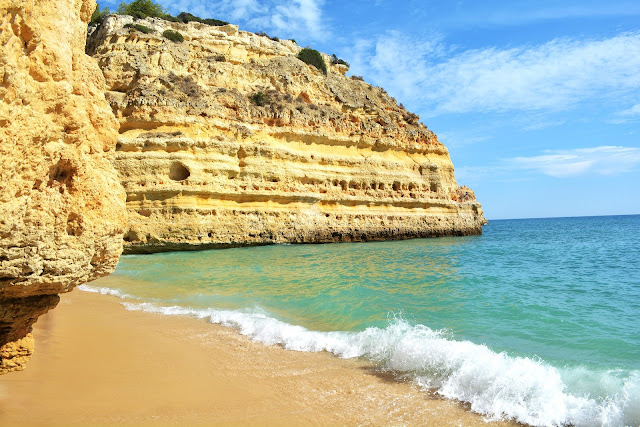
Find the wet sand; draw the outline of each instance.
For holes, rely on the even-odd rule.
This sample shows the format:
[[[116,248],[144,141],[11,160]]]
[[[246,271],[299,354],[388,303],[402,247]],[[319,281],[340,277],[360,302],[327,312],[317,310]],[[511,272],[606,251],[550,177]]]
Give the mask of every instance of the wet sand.
[[[487,425],[481,416],[470,412],[461,404],[424,393],[412,384],[400,381],[387,373],[378,371],[365,361],[340,359],[327,353],[302,353],[252,342],[231,329],[209,324],[205,320],[126,311],[117,298],[77,290],[63,296],[58,307],[40,318],[35,326],[36,352],[25,371],[0,376],[0,425],[139,424],[145,423],[290,425],[294,424],[351,425]]]

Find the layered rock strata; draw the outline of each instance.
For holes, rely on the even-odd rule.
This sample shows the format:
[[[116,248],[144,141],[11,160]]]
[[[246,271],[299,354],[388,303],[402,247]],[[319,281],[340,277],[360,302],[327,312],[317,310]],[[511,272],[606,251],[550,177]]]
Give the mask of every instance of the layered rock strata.
[[[182,24],[153,19],[135,21],[129,16],[109,16],[89,38],[87,52],[96,58],[109,86],[106,96],[121,124],[115,163],[127,195],[129,225],[125,237],[125,252],[142,252],[285,242],[331,242],[373,240],[480,233],[485,219],[472,191],[457,184],[448,152],[437,137],[382,89],[345,76],[346,65],[330,65],[327,75],[295,57],[300,50],[294,41],[278,40],[242,31],[233,25],[215,27],[197,23]],[[179,43],[170,41],[161,34],[168,29],[180,32],[186,41]],[[147,26],[148,34],[135,29],[135,25]]]
[[[0,373],[21,369],[33,350],[33,341],[29,333],[38,316],[58,304],[58,293],[70,291],[74,286],[108,274],[114,269],[122,249],[122,239],[126,221],[125,196],[112,163],[117,137],[118,124],[104,96],[104,78],[95,61],[84,53],[88,21],[95,7],[95,0],[58,0],[54,1],[0,0],[0,172]]]

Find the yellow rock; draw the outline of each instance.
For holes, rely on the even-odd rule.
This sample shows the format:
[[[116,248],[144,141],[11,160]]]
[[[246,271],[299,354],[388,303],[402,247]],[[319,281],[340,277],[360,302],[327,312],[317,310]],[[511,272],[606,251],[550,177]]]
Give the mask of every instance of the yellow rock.
[[[448,152],[431,131],[382,89],[345,76],[345,65],[331,65],[328,55],[323,55],[328,66],[328,75],[296,58],[300,48],[292,41],[280,41],[238,30],[236,26],[213,27],[198,23],[181,24],[151,18],[135,22],[155,30],[149,35],[124,26],[134,22],[131,16],[111,16],[89,37],[89,53],[96,58],[107,80],[107,97],[121,125],[115,164],[128,197],[129,227],[125,237],[125,251],[138,252],[285,242],[328,242],[374,240],[481,233],[485,219],[472,191],[457,184]],[[178,30],[184,37],[184,43],[174,43],[161,36],[165,29]],[[262,99],[254,98],[262,91]]]
[[[10,348],[19,349],[25,346],[6,344],[26,336],[37,316],[20,311],[34,302],[24,297],[41,296],[49,304],[37,305],[38,309],[56,304],[45,297],[71,290],[74,286],[108,274],[114,269],[122,249],[122,237],[126,222],[125,197],[112,164],[118,125],[104,97],[104,78],[95,61],[84,53],[88,21],[95,7],[95,0],[58,0],[54,1],[0,0],[0,168],[2,175],[0,182],[0,313],[22,312],[24,321],[16,322],[14,318],[1,318],[0,346],[4,346],[1,355],[3,366]],[[27,353],[20,350],[22,361]]]
[[[24,337],[15,341],[7,343],[3,346],[0,346],[0,374],[24,369],[26,364],[31,357],[35,348],[33,336],[30,332]]]

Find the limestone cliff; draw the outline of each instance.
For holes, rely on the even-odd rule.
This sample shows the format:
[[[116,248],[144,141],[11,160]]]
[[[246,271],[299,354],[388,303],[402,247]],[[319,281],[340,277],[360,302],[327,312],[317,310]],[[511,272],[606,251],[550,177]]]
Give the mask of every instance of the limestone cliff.
[[[122,238],[126,222],[125,197],[112,164],[118,125],[104,97],[104,78],[95,61],[84,53],[88,20],[95,7],[95,0],[58,0],[54,1],[0,0],[0,181],[0,373],[21,369],[33,350],[33,341],[29,333],[38,316],[58,304],[58,293],[70,291],[74,286],[108,274],[114,269],[122,249]]]
[[[215,27],[197,23],[174,23],[151,18],[134,22],[130,16],[109,16],[88,39],[88,53],[95,57],[104,73],[108,88],[106,96],[121,124],[115,163],[127,195],[129,226],[125,236],[125,251],[138,252],[284,242],[338,242],[481,233],[484,217],[472,191],[457,184],[448,152],[437,137],[382,89],[345,76],[346,65],[330,65],[327,75],[295,57],[301,49],[291,40],[278,40],[242,31],[233,25]],[[186,39],[180,44],[162,36],[165,29],[178,30]],[[267,97],[255,98],[261,91]]]

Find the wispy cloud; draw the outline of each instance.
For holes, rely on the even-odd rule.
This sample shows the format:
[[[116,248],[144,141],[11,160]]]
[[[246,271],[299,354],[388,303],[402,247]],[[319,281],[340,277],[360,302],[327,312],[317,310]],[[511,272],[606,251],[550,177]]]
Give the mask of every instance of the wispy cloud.
[[[521,128],[526,131],[536,131],[549,128],[563,125],[566,122],[563,120],[544,120],[540,121],[533,121]]]
[[[462,131],[446,131],[444,132],[438,132],[438,140],[446,146],[450,148],[455,147],[461,147],[478,143],[486,141],[492,138],[488,136],[484,135],[479,135],[474,133]]]
[[[160,2],[175,14],[181,11],[188,11],[203,17],[210,17],[230,21],[236,24],[251,26],[256,30],[270,31],[279,36],[292,36],[304,34],[311,39],[318,39],[327,33],[323,12],[324,0],[268,0],[264,1],[252,0],[219,0],[213,5],[211,1],[205,0],[165,0]]]
[[[629,108],[621,111],[619,111],[614,114],[614,118],[610,119],[608,122],[612,124],[621,124],[640,120],[640,103],[639,103]]]
[[[534,2],[511,2],[505,3],[499,8],[487,8],[473,3],[467,22],[481,26],[493,25],[512,26],[538,21],[545,21],[576,18],[585,18],[615,16],[633,16],[640,15],[640,5],[634,1],[600,4],[592,2],[588,4],[571,3],[566,1],[558,4],[551,3],[544,7]]]
[[[637,104],[625,110],[619,112],[618,115],[626,117],[640,117],[640,103]]]
[[[269,9],[273,11],[265,16],[253,18],[257,25],[263,23],[281,34],[294,35],[306,32],[310,34],[312,39],[318,39],[325,35],[324,21],[322,11],[323,0],[290,0],[292,1],[278,2],[276,6]]]
[[[538,172],[550,176],[560,178],[572,177],[589,173],[594,173],[602,175],[613,175],[633,171],[640,163],[640,148],[632,147],[608,146],[600,146],[600,147],[565,150],[548,150],[542,155],[527,157],[517,157],[506,160],[506,165],[516,169],[523,169]]]
[[[445,113],[527,111],[557,111],[571,109],[584,102],[597,102],[601,99],[625,96],[636,93],[640,87],[640,33],[627,33],[608,38],[583,40],[557,39],[541,45],[503,49],[492,47],[457,52],[440,40],[416,40],[397,32],[388,32],[374,42],[360,41],[355,44],[351,54],[353,73],[365,75],[377,84],[382,84],[406,103],[426,111],[430,116]]]

